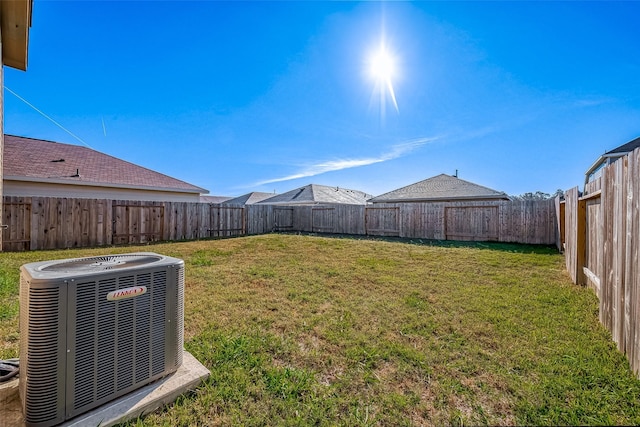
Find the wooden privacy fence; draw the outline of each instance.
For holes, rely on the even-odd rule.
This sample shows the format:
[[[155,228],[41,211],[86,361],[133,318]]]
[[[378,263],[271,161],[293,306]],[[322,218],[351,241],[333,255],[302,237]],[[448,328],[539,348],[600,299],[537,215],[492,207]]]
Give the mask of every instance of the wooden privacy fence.
[[[151,202],[93,199],[76,199],[29,197],[5,197],[4,202],[3,223],[9,226],[3,233],[3,250],[9,251],[68,248],[198,239],[216,237],[227,237],[283,231],[402,237],[426,239],[495,241],[537,244],[552,244],[556,242],[555,209],[553,200],[545,201],[418,203],[388,204],[371,206],[343,205],[286,206],[266,205],[230,206],[204,203],[172,202]]]
[[[245,209],[247,213],[247,234],[260,234],[272,231],[290,231],[381,236],[393,236],[424,239],[492,241],[537,244],[556,244],[556,217],[554,199],[542,201],[467,202],[379,204],[370,206],[350,205],[294,206],[247,205]]]
[[[4,197],[3,223],[9,227],[3,231],[3,250],[12,251],[102,246],[116,244],[141,244],[159,241],[191,240],[200,238],[237,236],[246,234],[244,209],[236,207],[228,207],[203,203],[173,202],[151,202],[93,199],[49,198],[35,197]]]
[[[633,370],[637,375],[640,371],[640,185],[640,148],[604,169],[601,178],[585,187],[585,194],[581,196],[577,188],[565,192],[565,253],[567,269],[574,283],[590,286],[599,297],[599,314],[601,323],[609,330],[620,351],[626,354]]]

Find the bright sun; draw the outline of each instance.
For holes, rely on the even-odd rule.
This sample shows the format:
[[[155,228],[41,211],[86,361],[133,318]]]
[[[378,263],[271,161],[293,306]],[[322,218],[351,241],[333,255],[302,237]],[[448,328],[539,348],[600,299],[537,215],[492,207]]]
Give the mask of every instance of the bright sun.
[[[392,54],[388,51],[384,43],[381,44],[377,51],[370,55],[368,63],[370,77],[374,80],[375,84],[373,96],[377,94],[379,97],[381,111],[381,115],[384,116],[385,108],[388,96],[397,113],[399,111],[392,80],[397,75],[396,60]]]
[[[370,72],[373,77],[378,80],[385,81],[390,80],[393,76],[395,70],[394,61],[390,54],[382,46],[379,51],[372,55],[370,62]]]

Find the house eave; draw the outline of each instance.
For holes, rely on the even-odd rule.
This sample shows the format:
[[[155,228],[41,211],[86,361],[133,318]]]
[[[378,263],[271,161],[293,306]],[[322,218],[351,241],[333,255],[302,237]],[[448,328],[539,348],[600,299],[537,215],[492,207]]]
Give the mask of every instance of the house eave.
[[[193,189],[182,189],[167,187],[159,187],[124,184],[105,183],[86,181],[55,178],[41,178],[18,176],[8,176],[4,175],[4,181],[13,181],[28,182],[52,184],[58,184],[76,186],[84,186],[121,189],[154,191],[193,194],[207,194],[210,192],[203,188],[197,187]]]
[[[590,167],[585,173],[585,184],[588,180],[589,175],[593,172],[604,162],[608,159],[619,158],[629,154],[631,152],[619,152],[615,153],[606,153],[600,156]]]
[[[396,198],[392,199],[376,200],[376,198],[367,200],[372,203],[392,203],[435,202],[462,201],[510,201],[509,197],[505,195],[487,195],[485,196],[463,196],[451,197],[447,196],[443,197],[415,198]]]
[[[32,0],[0,1],[0,18],[2,50],[2,60],[4,65],[25,71],[27,69],[29,30],[31,26],[32,10]]]

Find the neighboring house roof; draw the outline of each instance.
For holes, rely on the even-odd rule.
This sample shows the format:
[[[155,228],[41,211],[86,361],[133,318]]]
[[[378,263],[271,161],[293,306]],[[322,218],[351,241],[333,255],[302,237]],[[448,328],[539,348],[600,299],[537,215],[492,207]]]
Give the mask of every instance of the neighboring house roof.
[[[231,199],[231,197],[225,196],[200,196],[200,202],[205,203],[213,203],[218,204],[226,201]]]
[[[424,180],[381,195],[373,198],[368,201],[376,203],[412,202],[435,201],[462,200],[509,200],[508,196],[504,193],[445,174],[441,174]]]
[[[266,199],[273,197],[275,193],[257,192],[252,192],[235,198],[231,198],[226,200],[222,202],[222,204],[229,205],[243,205],[254,204]]]
[[[640,136],[612,150],[606,152],[597,159],[585,173],[585,183],[598,177],[597,173],[601,168],[614,162],[618,159],[630,153],[640,147]]]
[[[606,154],[615,154],[613,153],[627,154],[631,152],[637,148],[640,147],[640,137],[638,137],[633,140],[605,153]]]
[[[25,71],[27,67],[28,52],[29,32],[32,19],[32,0],[0,1],[0,22],[2,46],[2,64]]]
[[[303,187],[298,188],[285,193],[273,196],[257,203],[260,204],[265,204],[298,205],[305,204],[309,205],[314,204],[353,204],[362,205],[366,204],[367,199],[371,196],[363,192],[349,189],[314,184],[310,184]]]
[[[114,157],[107,155],[86,147],[10,135],[5,135],[3,164],[4,170],[4,180],[22,181],[134,189],[188,193],[208,193],[208,190]]]

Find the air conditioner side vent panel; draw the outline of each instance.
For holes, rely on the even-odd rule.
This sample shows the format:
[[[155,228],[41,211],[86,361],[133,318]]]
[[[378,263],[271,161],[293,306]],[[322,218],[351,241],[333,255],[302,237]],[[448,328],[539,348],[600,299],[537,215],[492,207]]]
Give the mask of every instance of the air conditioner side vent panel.
[[[66,288],[56,285],[44,288],[31,285],[28,280],[21,278],[20,291],[20,322],[21,328],[20,341],[21,361],[20,388],[23,411],[26,425],[41,423],[48,425],[54,425],[64,420],[64,384],[59,366],[64,363],[65,353],[64,344],[65,330],[61,326],[64,315],[63,311],[66,300]],[[22,354],[27,354],[23,359]]]

